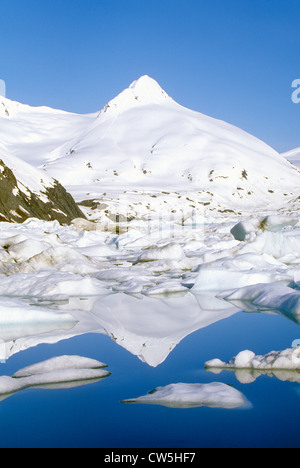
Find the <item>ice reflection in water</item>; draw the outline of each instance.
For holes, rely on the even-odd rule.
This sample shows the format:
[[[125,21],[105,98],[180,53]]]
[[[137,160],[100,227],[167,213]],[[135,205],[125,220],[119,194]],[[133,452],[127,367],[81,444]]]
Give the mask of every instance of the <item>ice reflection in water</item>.
[[[188,335],[221,320],[225,319],[238,312],[237,308],[209,293],[197,296],[189,292],[189,293],[162,297],[133,296],[123,293],[110,294],[103,296],[93,296],[84,298],[76,297],[71,297],[66,301],[49,302],[31,301],[35,306],[39,305],[45,307],[58,314],[67,313],[72,316],[75,322],[72,327],[62,327],[58,325],[56,329],[30,330],[30,336],[26,333],[20,337],[20,329],[13,339],[6,341],[0,330],[0,338],[5,342],[6,354],[6,359],[20,350],[35,346],[41,343],[55,343],[61,340],[88,333],[98,333],[107,335],[118,344],[150,366],[155,367],[164,362],[176,345]]]

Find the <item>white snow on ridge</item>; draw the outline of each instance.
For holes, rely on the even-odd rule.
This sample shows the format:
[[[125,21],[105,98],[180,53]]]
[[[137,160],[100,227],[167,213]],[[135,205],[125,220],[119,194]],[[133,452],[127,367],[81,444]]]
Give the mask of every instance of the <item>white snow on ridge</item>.
[[[282,153],[282,156],[293,164],[298,167],[300,167],[300,148],[296,148],[294,149],[289,151],[285,153]]]
[[[48,201],[46,196],[41,193],[46,189],[44,188],[50,188],[54,186],[54,180],[50,177],[44,172],[32,166],[23,160],[15,156],[10,152],[8,148],[3,145],[0,140],[0,158],[8,168],[12,170],[17,180],[18,186],[17,188],[26,194],[28,194],[28,189],[35,193],[39,194],[41,200],[45,202]]]

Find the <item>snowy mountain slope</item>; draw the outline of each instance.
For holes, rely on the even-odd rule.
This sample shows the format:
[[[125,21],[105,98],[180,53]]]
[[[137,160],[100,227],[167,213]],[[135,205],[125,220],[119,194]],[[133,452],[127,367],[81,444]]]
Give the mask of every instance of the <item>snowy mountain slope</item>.
[[[296,148],[283,154],[281,155],[293,164],[298,167],[300,167],[300,148]]]
[[[109,102],[98,114],[78,115],[45,108],[31,108],[2,99],[2,113],[0,117],[0,141],[6,144],[11,153],[41,168],[64,185],[77,201],[88,199],[102,199],[102,193],[112,191],[112,198],[125,191],[152,192],[161,192],[166,189],[171,192],[191,192],[204,195],[213,209],[233,209],[244,210],[281,207],[298,197],[300,190],[300,174],[295,166],[266,144],[253,136],[227,123],[185,108],[177,103],[163,91],[156,81],[147,76],[143,76]]]
[[[273,199],[270,195],[276,193],[281,197],[283,192],[289,194],[299,188],[299,173],[274,150],[256,138],[231,125],[182,107],[170,98],[155,81],[148,77],[142,77],[109,103],[84,133],[72,141],[64,149],[63,154],[69,152],[68,156],[47,165],[47,171],[57,177],[61,176],[62,182],[68,186],[83,183],[119,186],[162,187],[171,186],[187,190],[207,190],[226,199],[238,202],[241,198],[252,203],[252,199],[261,200],[262,196]],[[63,170],[67,163],[68,171]]]
[[[36,167],[42,167],[44,163],[54,157],[56,151],[60,151],[60,146],[79,133],[94,120],[97,114],[78,115],[46,107],[33,107],[9,100],[0,96],[0,140],[7,148],[11,153]]]
[[[69,223],[72,219],[84,216],[76,204],[74,200],[59,183],[40,170],[35,168],[24,161],[10,154],[3,144],[0,144],[0,221],[17,222],[21,222],[30,217],[35,217],[46,220],[57,220],[63,223]]]

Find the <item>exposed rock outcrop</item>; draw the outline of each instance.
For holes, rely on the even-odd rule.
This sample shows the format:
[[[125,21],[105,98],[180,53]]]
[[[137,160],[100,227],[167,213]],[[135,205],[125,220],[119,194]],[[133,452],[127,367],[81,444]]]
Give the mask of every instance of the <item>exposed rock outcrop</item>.
[[[63,224],[70,224],[73,219],[78,218],[86,218],[75,202],[73,198],[57,180],[53,179],[51,185],[45,184],[39,193],[31,189],[18,181],[12,170],[0,158],[0,221],[21,223],[27,219],[34,217],[40,219],[49,221],[56,220]]]

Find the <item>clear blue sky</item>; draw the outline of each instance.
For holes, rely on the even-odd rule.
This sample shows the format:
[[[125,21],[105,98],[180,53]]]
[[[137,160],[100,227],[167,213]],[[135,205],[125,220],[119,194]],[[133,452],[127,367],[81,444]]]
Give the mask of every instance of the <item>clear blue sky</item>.
[[[279,151],[285,151],[300,145],[300,104],[294,104],[291,99],[293,80],[300,79],[300,0],[0,0],[0,78],[6,81],[8,98],[32,105],[44,105],[80,113],[93,112],[102,108],[107,102],[141,75],[149,74],[180,104],[208,115],[225,120],[246,130],[265,141]]]

